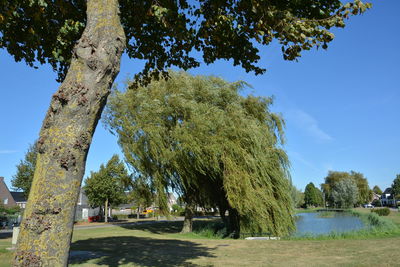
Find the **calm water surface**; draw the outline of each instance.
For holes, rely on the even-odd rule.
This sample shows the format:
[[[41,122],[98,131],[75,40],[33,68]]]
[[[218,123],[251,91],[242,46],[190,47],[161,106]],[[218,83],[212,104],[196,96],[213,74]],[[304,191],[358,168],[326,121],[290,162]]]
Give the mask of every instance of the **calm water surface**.
[[[357,217],[353,216],[349,214],[336,212],[333,217],[329,218],[324,218],[318,217],[318,213],[301,213],[297,214],[298,218],[296,223],[297,229],[295,233],[296,236],[307,234],[318,235],[327,234],[333,231],[336,232],[343,232],[361,229],[364,225],[361,220]]]

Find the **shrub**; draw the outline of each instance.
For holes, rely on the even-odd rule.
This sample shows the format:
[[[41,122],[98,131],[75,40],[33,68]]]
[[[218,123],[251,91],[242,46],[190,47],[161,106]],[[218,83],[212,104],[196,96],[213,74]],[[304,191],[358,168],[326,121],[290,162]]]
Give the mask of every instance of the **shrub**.
[[[218,238],[218,239],[227,237],[228,235],[227,229],[225,225],[222,221],[195,221],[193,225],[193,233],[194,233],[200,236],[210,238]]]
[[[390,209],[386,207],[387,208],[377,209],[372,209],[371,212],[375,212],[376,213],[380,216],[388,216],[390,213]]]
[[[183,212],[185,209],[177,204],[173,204],[172,206],[172,210],[177,213]]]
[[[373,206],[376,207],[382,207],[381,201],[379,200],[374,200],[372,203]]]

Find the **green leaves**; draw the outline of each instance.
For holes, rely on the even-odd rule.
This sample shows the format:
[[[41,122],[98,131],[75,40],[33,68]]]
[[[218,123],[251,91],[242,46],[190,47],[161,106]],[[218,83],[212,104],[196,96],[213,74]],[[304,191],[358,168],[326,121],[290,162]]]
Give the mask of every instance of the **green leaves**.
[[[393,193],[396,197],[397,199],[400,194],[400,174],[397,174],[395,179],[393,180],[392,187]]]
[[[359,205],[371,202],[372,195],[371,197],[371,191],[368,184],[367,180],[362,173],[354,172],[355,171],[346,172],[330,171],[325,179],[325,184],[321,184],[323,190],[327,197],[327,199],[330,203],[330,205],[334,205],[335,201],[332,196],[333,188],[340,182],[346,180],[350,180],[356,185],[357,191],[353,194],[355,194],[356,202],[353,203]],[[342,185],[341,190],[345,187],[349,187],[347,183],[346,185]]]
[[[149,83],[152,78],[166,75],[165,70],[173,66],[186,70],[200,65],[200,60],[191,54],[196,50],[207,65],[219,59],[232,59],[234,65],[241,65],[247,72],[252,71],[256,74],[265,73],[265,66],[258,66],[260,56],[256,44],[269,45],[274,39],[281,44],[284,60],[295,60],[300,57],[302,51],[320,47],[326,48],[333,39],[330,29],[334,27],[345,27],[345,22],[350,16],[364,13],[372,5],[358,0],[344,4],[340,0],[274,1],[257,0],[251,1],[198,1],[194,2],[161,0],[157,1],[120,0],[121,20],[128,40],[127,51],[128,57],[144,60],[144,69],[135,77],[142,83]],[[5,48],[18,61],[23,60],[29,65],[49,63],[59,75],[59,80],[63,79],[70,63],[73,47],[82,34],[86,19],[86,1],[16,0],[12,1],[0,0],[0,48]]]
[[[102,163],[98,172],[91,172],[90,176],[85,180],[85,185],[83,189],[88,198],[90,205],[95,207],[102,206],[107,199],[111,205],[117,205],[121,203],[125,200],[124,187],[123,181],[127,179],[128,175],[125,167],[123,162],[119,160],[118,155],[114,155],[107,163],[105,167]]]
[[[17,166],[17,173],[13,177],[11,181],[13,187],[18,190],[22,190],[27,198],[28,197],[33,179],[36,165],[36,160],[38,151],[37,148],[37,141],[32,145],[30,145],[25,155],[24,161],[22,159]]]
[[[323,206],[323,200],[322,193],[319,189],[315,187],[313,183],[309,183],[305,188],[304,195],[304,202],[306,206]]]
[[[288,164],[287,154],[280,148],[283,141],[283,121],[278,115],[268,111],[273,99],[253,96],[241,97],[238,92],[247,85],[243,82],[230,83],[216,77],[194,76],[184,73],[169,72],[169,80],[154,81],[146,87],[135,87],[123,93],[115,92],[109,100],[105,120],[110,129],[118,136],[118,141],[124,153],[127,162],[138,173],[149,178],[161,199],[167,188],[172,188],[184,197],[185,201],[192,201],[202,206],[237,209],[243,231],[272,232],[281,235],[287,234],[294,226],[287,174]]]

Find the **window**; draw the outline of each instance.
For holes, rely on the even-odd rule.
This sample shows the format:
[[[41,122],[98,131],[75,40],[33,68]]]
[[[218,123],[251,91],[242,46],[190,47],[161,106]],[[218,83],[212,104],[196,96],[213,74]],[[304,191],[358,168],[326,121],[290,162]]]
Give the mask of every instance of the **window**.
[[[8,198],[4,198],[3,200],[3,204],[6,205],[8,204]]]

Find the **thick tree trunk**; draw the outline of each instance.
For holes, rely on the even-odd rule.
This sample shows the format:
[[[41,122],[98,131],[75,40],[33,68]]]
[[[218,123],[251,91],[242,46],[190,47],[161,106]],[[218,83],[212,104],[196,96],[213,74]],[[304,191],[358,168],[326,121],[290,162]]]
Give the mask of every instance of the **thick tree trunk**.
[[[230,208],[229,211],[229,218],[228,231],[232,236],[234,238],[239,238],[240,236],[240,219],[239,214],[236,209]]]
[[[120,59],[126,44],[124,32],[119,17],[118,0],[87,0],[87,24],[82,36],[74,48],[72,61],[67,76],[57,92],[53,95],[49,109],[43,124],[38,142],[39,150],[34,178],[19,236],[14,266],[67,266],[70,243],[72,235],[74,214],[82,178],[84,174],[86,158],[94,131],[100,117],[113,82],[119,71]]]
[[[183,226],[181,232],[182,233],[188,233],[192,232],[193,228],[193,223],[194,209],[194,205],[188,202],[185,208],[185,216]]]
[[[104,209],[105,221],[107,224],[108,220],[108,199],[106,199],[105,204],[105,211]]]

